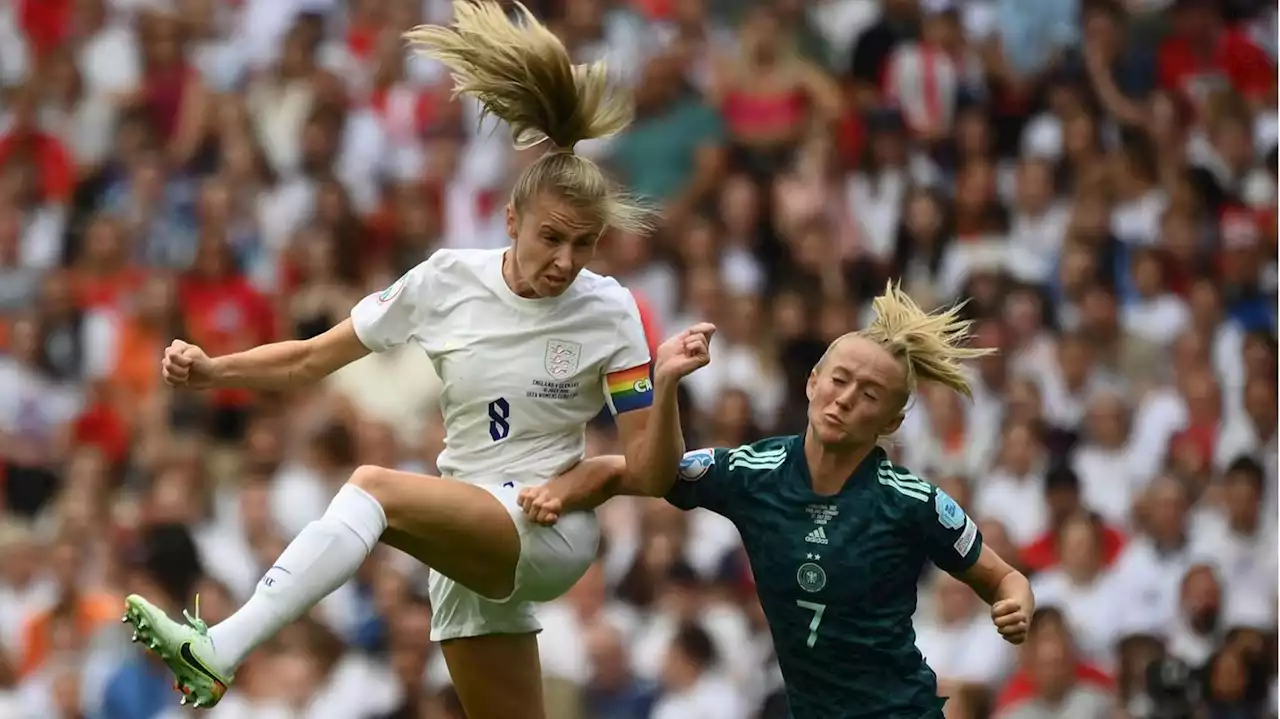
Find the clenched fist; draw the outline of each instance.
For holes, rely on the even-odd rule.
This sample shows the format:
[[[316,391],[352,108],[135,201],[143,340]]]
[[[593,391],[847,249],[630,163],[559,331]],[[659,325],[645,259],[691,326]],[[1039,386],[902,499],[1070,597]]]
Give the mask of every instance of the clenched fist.
[[[1026,610],[1019,601],[1011,599],[1004,599],[996,602],[991,606],[991,614],[993,622],[999,633],[1009,644],[1020,645],[1025,641],[1030,625],[1030,618]]]
[[[213,385],[213,363],[206,353],[199,347],[180,340],[175,340],[165,349],[161,365],[163,378],[166,384],[174,388],[204,389]]]
[[[658,347],[654,370],[655,380],[679,380],[710,362],[709,345],[716,328],[711,323],[699,323],[666,340]]]
[[[532,521],[545,526],[555,525],[563,509],[563,505],[560,499],[553,496],[546,486],[524,487],[519,493],[518,502],[521,508]]]

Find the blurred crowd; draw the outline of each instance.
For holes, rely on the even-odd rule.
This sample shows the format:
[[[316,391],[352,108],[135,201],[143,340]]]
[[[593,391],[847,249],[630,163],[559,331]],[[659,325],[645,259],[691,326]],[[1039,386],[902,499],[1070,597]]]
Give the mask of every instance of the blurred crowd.
[[[1258,0],[547,0],[529,3],[581,62],[604,59],[637,100],[637,122],[624,134],[578,147],[663,211],[654,236],[606,235],[594,266],[634,290],[652,342],[698,319],[718,324],[712,362],[682,387],[689,446],[735,446],[769,434],[803,431],[804,379],[829,340],[864,323],[870,299],[893,277],[930,308],[967,298],[979,341],[1002,352],[975,364],[972,402],[924,387],[893,446],[903,463],[942,486],[980,520],[987,543],[1030,575],[1041,607],[1025,648],[1002,645],[977,597],[946,574],[925,572],[916,621],[918,645],[939,677],[949,719],[1250,719],[1275,715],[1277,698],[1276,5]],[[273,340],[316,336],[437,248],[504,246],[503,206],[524,154],[472,103],[451,101],[448,73],[407,53],[398,33],[417,23],[449,21],[447,0],[3,0],[0,24],[0,719],[161,719],[180,715],[166,670],[132,646],[118,622],[123,594],[135,590],[214,623],[250,594],[260,574],[360,463],[431,472],[442,443],[438,377],[417,347],[362,359],[305,394],[171,393],[157,382],[161,348],[178,336],[219,355]],[[780,676],[735,528],[709,513],[681,513],[659,501],[610,501],[600,559],[568,596],[540,610],[549,717],[563,719],[741,719],[785,717]],[[429,633],[424,567],[391,550],[376,552],[357,577],[250,659],[211,719],[452,719],[462,716]],[[591,452],[617,451],[609,419],[589,429]]]

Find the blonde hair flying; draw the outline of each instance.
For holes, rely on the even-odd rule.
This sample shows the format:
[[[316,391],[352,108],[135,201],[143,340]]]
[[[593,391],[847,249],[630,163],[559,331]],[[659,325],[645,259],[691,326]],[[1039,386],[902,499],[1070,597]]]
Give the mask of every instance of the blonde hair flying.
[[[883,293],[872,301],[874,318],[868,326],[847,336],[860,336],[884,348],[905,366],[908,393],[913,393],[919,380],[935,382],[971,398],[972,390],[963,362],[994,353],[995,349],[968,347],[972,321],[960,318],[964,303],[933,313],[926,312],[895,283],[889,280]]]
[[[562,42],[521,3],[514,3],[521,22],[515,24],[495,0],[453,0],[454,20],[452,26],[419,26],[404,34],[415,51],[444,63],[450,70],[455,84],[454,95],[470,95],[482,103],[482,116],[491,114],[510,124],[516,146],[523,149],[547,142],[552,150],[524,169],[513,190],[512,202],[518,212],[540,193],[550,191],[576,205],[599,211],[604,225],[641,233],[649,228],[651,212],[625,196],[592,160],[572,154],[577,142],[616,134],[626,128],[633,116],[632,98],[611,88],[607,69],[602,62],[575,66]]]

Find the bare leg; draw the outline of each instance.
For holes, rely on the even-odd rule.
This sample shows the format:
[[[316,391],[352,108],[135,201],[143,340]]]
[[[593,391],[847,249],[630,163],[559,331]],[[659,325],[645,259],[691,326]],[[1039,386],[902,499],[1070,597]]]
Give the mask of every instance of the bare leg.
[[[520,552],[520,538],[510,514],[492,494],[478,487],[451,479],[366,466],[358,468],[321,518],[310,524],[294,539],[264,577],[248,602],[227,620],[210,629],[217,668],[229,674],[254,649],[351,578],[379,541],[400,548],[444,575],[486,598],[504,598],[511,593]]]
[[[380,541],[409,554],[433,569],[486,598],[501,599],[510,595],[514,588],[515,572],[521,549],[518,531],[506,508],[489,492],[476,486],[446,478],[427,476],[375,467],[360,467],[349,481],[375,498],[386,512],[387,528]]]
[[[497,634],[446,640],[441,646],[453,683],[469,719],[545,719],[542,677],[536,635],[532,633],[519,634]]]
[[[125,620],[135,625],[135,635],[169,665],[186,697],[201,707],[216,704],[232,681],[235,668],[256,648],[351,578],[380,540],[401,548],[449,578],[484,597],[503,598],[511,594],[520,553],[520,539],[514,521],[503,505],[485,490],[454,480],[362,466],[339,492],[323,516],[303,529],[265,574],[249,601],[225,621],[209,629],[195,618],[189,627],[175,622],[143,598],[130,596]],[[516,675],[539,674],[537,664],[527,668],[514,653],[507,668]],[[477,670],[471,676],[493,676]],[[464,684],[469,670],[463,669]]]

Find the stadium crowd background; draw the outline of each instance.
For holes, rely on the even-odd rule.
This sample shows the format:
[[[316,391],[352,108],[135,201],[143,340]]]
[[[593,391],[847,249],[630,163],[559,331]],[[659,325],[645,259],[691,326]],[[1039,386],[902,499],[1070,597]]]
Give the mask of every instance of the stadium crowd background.
[[[624,136],[580,147],[663,208],[655,237],[607,236],[595,265],[635,291],[653,341],[703,318],[719,324],[711,365],[686,381],[685,423],[691,446],[733,446],[768,433],[801,431],[805,376],[829,340],[862,322],[869,297],[894,276],[926,306],[968,297],[980,340],[1003,352],[976,365],[973,403],[925,390],[894,445],[906,465],[937,482],[980,519],[987,543],[1032,575],[1041,611],[1025,648],[1003,646],[973,594],[935,571],[922,580],[917,639],[959,718],[1266,717],[1276,713],[1276,6],[1268,2],[1036,0],[551,0],[531,3],[582,61],[603,58],[637,97],[638,121]],[[284,398],[229,392],[175,395],[157,384],[161,347],[181,336],[216,354],[321,332],[436,248],[504,246],[503,201],[521,155],[492,121],[478,127],[476,107],[449,102],[449,80],[435,64],[405,57],[399,32],[418,22],[449,20],[446,0],[9,0],[0,4],[0,449],[4,465],[0,560],[0,718],[150,719],[180,715],[165,669],[134,649],[118,623],[123,594],[142,590],[176,612],[199,592],[201,617],[214,623],[245,597],[288,539],[319,514],[353,467],[366,462],[431,472],[443,439],[433,368],[416,347],[359,361],[314,391]],[[683,514],[657,501],[611,501],[601,559],[570,595],[541,612],[550,716],[559,719],[736,719],[780,716],[780,677],[733,526],[707,513]],[[423,568],[390,551],[376,553],[358,577],[253,657],[212,719],[459,717],[442,662],[429,644]],[[616,450],[606,419],[589,433],[592,452]]]

